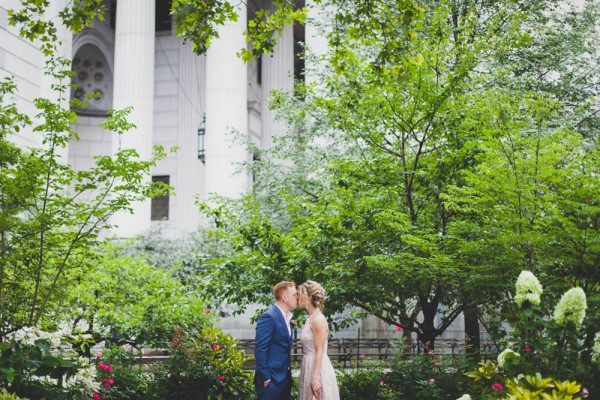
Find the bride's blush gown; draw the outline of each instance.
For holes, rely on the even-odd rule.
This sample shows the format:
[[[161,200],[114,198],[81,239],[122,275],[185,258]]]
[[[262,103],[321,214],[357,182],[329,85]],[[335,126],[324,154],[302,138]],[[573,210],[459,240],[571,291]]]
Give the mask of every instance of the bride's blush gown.
[[[335,371],[327,354],[327,342],[326,340],[320,376],[321,380],[321,393],[320,397],[314,397],[310,385],[315,363],[315,346],[313,334],[310,325],[310,321],[311,315],[306,321],[302,329],[301,336],[301,340],[303,351],[299,382],[299,393],[298,400],[339,400],[340,398]]]

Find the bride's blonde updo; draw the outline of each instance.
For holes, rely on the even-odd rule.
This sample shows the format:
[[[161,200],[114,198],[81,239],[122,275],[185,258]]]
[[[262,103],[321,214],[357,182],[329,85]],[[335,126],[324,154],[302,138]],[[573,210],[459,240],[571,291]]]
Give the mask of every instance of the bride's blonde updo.
[[[322,311],[324,307],[324,303],[326,295],[326,293],[322,286],[318,283],[314,281],[309,280],[304,283],[300,285],[299,290],[306,295],[311,304],[315,307]]]

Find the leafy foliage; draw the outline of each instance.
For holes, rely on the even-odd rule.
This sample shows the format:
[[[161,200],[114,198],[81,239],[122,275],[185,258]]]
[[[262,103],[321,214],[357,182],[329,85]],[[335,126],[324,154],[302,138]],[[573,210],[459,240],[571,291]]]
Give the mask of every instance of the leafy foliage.
[[[365,398],[378,399],[385,398],[383,393],[387,391],[387,388],[384,388],[386,376],[382,368],[363,368],[352,371],[344,372],[338,375],[338,381],[340,392],[340,399],[347,400],[361,398]]]
[[[209,399],[243,399],[251,398],[254,393],[254,387],[252,383],[252,373],[241,368],[247,359],[243,351],[236,349],[236,342],[231,335],[224,334],[217,328],[207,327],[197,334],[190,334],[182,329],[177,329],[169,347],[171,354],[168,360],[158,365],[154,373],[155,378],[152,394],[161,398],[194,399],[198,400]]]
[[[212,39],[219,37],[217,29],[217,25],[224,25],[226,21],[237,21],[238,15],[235,10],[235,6],[228,1],[216,0],[207,1],[201,0],[174,0],[172,6],[171,13],[174,17],[177,35],[181,37],[185,41],[192,39],[192,50],[199,55],[205,54],[210,46]]]
[[[69,60],[60,57],[55,53],[59,42],[56,24],[61,23],[75,33],[90,24],[94,17],[104,18],[104,6],[101,0],[89,0],[70,2],[58,10],[58,18],[48,18],[49,3],[45,1],[27,0],[20,3],[20,10],[9,10],[9,23],[19,27],[21,37],[38,44],[46,60],[46,73],[53,83],[51,87],[55,101],[43,98],[34,99],[35,117],[21,113],[12,97],[18,90],[12,79],[6,77],[0,85],[0,246],[0,311],[3,317],[0,326],[0,339],[24,326],[42,326],[54,330],[73,281],[68,280],[74,277],[83,261],[94,256],[91,250],[98,242],[99,235],[112,227],[108,220],[114,213],[132,210],[132,204],[165,192],[168,187],[149,182],[150,169],[166,154],[161,147],[155,147],[153,156],[148,160],[142,160],[134,149],[120,149],[111,156],[96,157],[94,166],[87,170],[76,170],[65,163],[64,157],[68,141],[77,139],[77,133],[71,129],[78,116],[68,106],[85,107],[84,103],[76,101],[69,102],[72,74]],[[116,135],[121,135],[134,126],[125,119],[132,109],[126,108],[122,110],[109,110],[109,116],[100,126]],[[31,148],[17,146],[14,142],[15,135],[25,129],[32,132],[39,146]]]
[[[446,356],[435,358],[427,354],[420,354],[411,359],[399,358],[393,360],[380,366],[375,365],[341,373],[338,377],[341,399],[375,399],[379,400],[408,398],[416,400],[423,399],[456,399],[467,385],[468,381],[464,375],[472,366],[472,362],[464,356]]]
[[[113,346],[103,349],[101,353],[96,356],[96,362],[102,362],[112,367],[111,378],[114,382],[109,388],[104,385],[100,398],[107,400],[140,400],[147,399],[153,376],[142,363],[142,352],[130,346]]]
[[[511,381],[507,382],[507,387],[510,398],[516,400],[535,399],[556,400],[560,399],[569,400],[574,399],[580,391],[581,386],[575,382],[571,381],[559,381],[548,378],[544,379],[538,374],[534,376],[525,376],[521,379],[516,378]]]
[[[17,395],[7,392],[5,388],[4,387],[0,393],[0,399],[3,400],[27,400],[27,399],[20,397],[17,396]]]
[[[13,26],[19,26],[19,35],[22,37],[31,41],[39,41],[40,45],[40,49],[45,56],[50,56],[55,53],[56,46],[59,42],[57,34],[56,20],[47,17],[49,2],[45,0],[24,0],[20,2],[21,8],[17,10],[11,9],[8,10],[9,20],[9,24]],[[86,26],[91,25],[93,19],[96,17],[102,21],[104,19],[105,7],[102,0],[82,0],[75,2],[69,2],[65,7],[58,11],[59,20],[66,27],[74,32],[79,32]]]
[[[541,75],[539,85],[518,86],[519,79],[534,75],[535,69],[519,70],[540,47],[557,50],[549,36],[531,34],[550,20],[567,25],[596,18],[593,5],[567,18],[552,19],[557,6],[555,1],[457,2],[438,1],[417,9],[397,8],[395,2],[376,2],[364,10],[351,1],[341,12],[356,15],[350,20],[337,20],[330,37],[331,51],[325,57],[329,68],[312,84],[298,87],[303,99],[276,96],[274,103],[298,131],[279,142],[288,150],[261,151],[261,158],[251,169],[259,178],[253,194],[237,202],[219,198],[201,209],[214,219],[221,234],[237,253],[214,261],[209,270],[209,290],[233,303],[268,302],[269,287],[280,279],[321,280],[330,294],[327,312],[334,313],[352,308],[365,311],[416,335],[428,347],[435,347],[435,339],[463,312],[471,313],[476,321],[506,300],[510,278],[527,267],[581,282],[587,291],[596,285],[591,268],[582,267],[582,261],[596,265],[597,203],[584,195],[598,190],[595,145],[573,128],[582,118],[580,106],[597,98],[596,85],[574,106],[556,98],[555,87]],[[287,170],[277,159],[294,160],[296,169]],[[597,50],[574,46],[571,50],[590,54]],[[218,285],[232,275],[235,279],[224,285]],[[273,171],[285,172],[275,179]],[[585,66],[577,74],[587,75]]]
[[[32,326],[42,322],[44,316],[56,312],[68,286],[63,284],[66,273],[75,268],[89,255],[89,249],[95,246],[99,233],[111,227],[108,219],[118,211],[129,210],[132,203],[164,192],[167,187],[146,183],[150,168],[166,155],[161,147],[156,147],[154,158],[141,161],[134,150],[122,149],[113,156],[104,156],[96,158],[96,166],[88,170],[76,171],[61,160],[60,152],[76,134],[69,128],[75,119],[75,113],[61,105],[69,90],[70,72],[64,70],[65,60],[58,59],[56,64],[50,61],[48,73],[62,83],[54,85],[59,99],[56,104],[45,99],[37,99],[35,103],[40,113],[37,117],[42,121],[32,128],[40,135],[42,147],[30,149],[15,147],[11,137],[25,125],[32,125],[31,120],[18,112],[16,106],[8,100],[16,88],[10,80],[4,80],[0,88],[0,102],[3,108],[2,129],[0,145],[4,151],[0,166],[0,207],[2,216],[0,220],[0,294],[3,300],[0,305],[3,321],[0,327],[0,337],[23,326]],[[129,110],[113,111],[104,126],[120,135],[132,126],[124,119]]]
[[[78,358],[71,352],[61,347],[66,344],[62,334],[51,334],[29,328],[19,331],[9,340],[0,344],[0,388],[8,389],[18,396],[36,399],[49,398],[71,400],[88,399],[97,391],[100,385],[96,377],[95,367],[85,358]]]
[[[583,385],[593,392],[598,390],[596,382],[600,373],[599,364],[586,362],[590,350],[581,338],[583,332],[580,325],[574,320],[565,321],[553,319],[545,307],[525,300],[509,322],[513,329],[508,337],[500,345],[506,349],[499,355],[497,363],[490,360],[481,363],[477,370],[466,374],[476,382],[469,391],[477,391],[480,396],[507,395],[512,399],[539,398],[571,398],[578,393]],[[579,307],[585,308],[585,300],[579,299]],[[558,310],[565,307],[560,302],[556,307]],[[575,288],[566,293],[575,293]],[[501,392],[495,388],[502,388]]]
[[[98,248],[93,255],[68,276],[73,283],[60,315],[63,319],[83,328],[84,332],[93,335],[95,344],[106,340],[122,344],[128,343],[139,346],[164,347],[174,328],[178,326],[194,331],[211,324],[212,314],[206,312],[205,300],[190,286],[186,286],[174,275],[175,271],[156,268],[147,264],[141,257],[121,255],[122,247],[106,245]]]

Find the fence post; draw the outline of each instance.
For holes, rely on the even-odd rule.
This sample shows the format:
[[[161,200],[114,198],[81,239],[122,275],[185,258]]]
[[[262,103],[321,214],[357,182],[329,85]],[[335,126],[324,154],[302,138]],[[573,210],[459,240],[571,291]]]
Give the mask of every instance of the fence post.
[[[357,345],[356,362],[357,368],[360,368],[360,339],[361,335],[360,334],[360,327],[358,327],[357,332]]]

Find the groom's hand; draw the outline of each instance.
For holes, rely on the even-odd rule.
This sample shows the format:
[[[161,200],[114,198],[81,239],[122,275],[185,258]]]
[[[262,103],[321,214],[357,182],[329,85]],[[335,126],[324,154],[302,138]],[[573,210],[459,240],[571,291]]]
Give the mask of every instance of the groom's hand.
[[[264,388],[265,388],[269,385],[270,381],[271,380],[266,380],[268,381],[264,381],[263,384]]]

